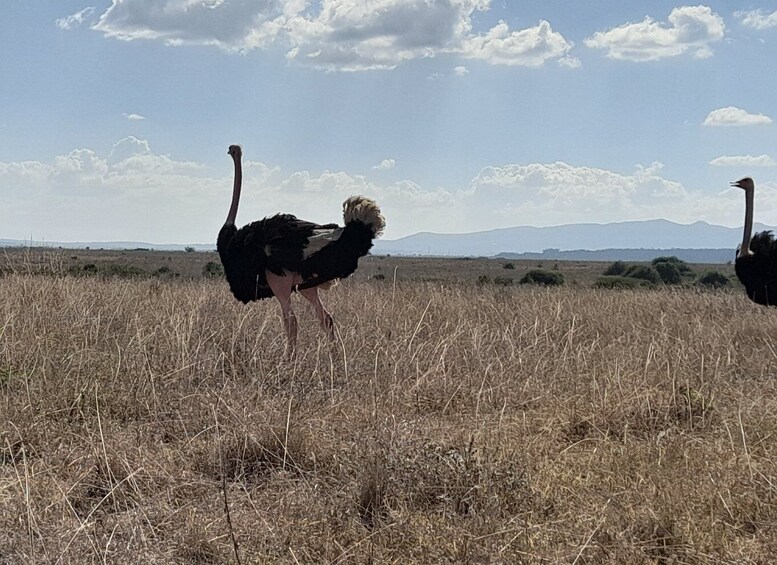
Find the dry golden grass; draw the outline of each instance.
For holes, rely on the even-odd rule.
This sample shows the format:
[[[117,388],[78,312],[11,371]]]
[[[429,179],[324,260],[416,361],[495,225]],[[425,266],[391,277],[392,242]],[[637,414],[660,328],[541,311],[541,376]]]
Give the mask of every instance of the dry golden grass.
[[[777,311],[756,307],[738,293],[700,293],[692,290],[612,291],[477,286],[473,284],[347,280],[324,295],[338,325],[338,341],[330,345],[301,300],[295,300],[301,328],[297,359],[285,363],[278,304],[268,301],[246,307],[233,300],[223,280],[123,280],[16,273],[0,277],[0,563],[432,563],[770,563],[777,549]]]

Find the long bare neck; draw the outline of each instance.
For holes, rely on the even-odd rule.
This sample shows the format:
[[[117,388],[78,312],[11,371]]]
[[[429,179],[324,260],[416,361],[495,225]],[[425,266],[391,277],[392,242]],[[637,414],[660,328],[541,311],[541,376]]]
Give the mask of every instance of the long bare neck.
[[[738,255],[743,256],[750,254],[750,245],[752,234],[754,195],[754,191],[751,189],[745,189],[745,196],[746,203],[745,212],[745,217],[743,237],[742,243],[739,250]]]
[[[233,192],[231,204],[225,223],[225,225],[234,225],[238,209],[242,183],[242,170],[241,157],[238,155],[233,155],[234,167],[234,177]]]

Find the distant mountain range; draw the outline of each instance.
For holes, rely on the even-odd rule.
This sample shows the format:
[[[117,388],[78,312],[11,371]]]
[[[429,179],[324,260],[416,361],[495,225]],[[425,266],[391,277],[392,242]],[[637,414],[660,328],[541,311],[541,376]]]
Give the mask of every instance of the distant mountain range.
[[[478,256],[514,259],[599,260],[604,261],[620,260],[647,261],[662,255],[675,255],[688,262],[723,263],[733,260],[736,247],[741,239],[741,228],[729,228],[700,221],[692,224],[680,224],[665,220],[651,220],[598,224],[570,224],[552,227],[533,227],[523,226],[460,234],[443,234],[423,232],[394,240],[377,240],[372,253],[380,255],[442,256]],[[117,249],[185,250],[188,246],[198,251],[214,250],[214,244],[154,244],[142,242],[45,242],[25,240],[0,240],[0,246],[39,246],[68,248]],[[755,231],[774,228],[757,223]]]
[[[495,256],[518,259],[631,260],[649,260],[660,255],[674,255],[691,262],[724,263],[733,259],[736,248],[742,237],[742,228],[729,228],[700,221],[692,224],[680,224],[665,220],[651,220],[598,224],[571,224],[541,228],[524,226],[461,234],[420,233],[395,240],[378,240],[373,251],[377,254],[444,256]],[[754,231],[773,228],[758,223]]]

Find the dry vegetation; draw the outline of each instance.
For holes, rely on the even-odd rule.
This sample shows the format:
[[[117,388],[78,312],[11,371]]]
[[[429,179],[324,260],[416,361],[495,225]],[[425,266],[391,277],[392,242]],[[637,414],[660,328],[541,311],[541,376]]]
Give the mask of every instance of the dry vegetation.
[[[752,305],[740,293],[675,290],[610,291],[479,286],[472,282],[393,281],[387,261],[385,280],[348,280],[324,294],[340,330],[336,344],[329,344],[301,301],[297,301],[301,326],[298,358],[284,363],[278,304],[267,301],[246,308],[232,299],[222,279],[131,279],[69,276],[61,256],[51,255],[32,267],[0,275],[0,563],[474,563],[770,563],[777,549],[777,312]]]

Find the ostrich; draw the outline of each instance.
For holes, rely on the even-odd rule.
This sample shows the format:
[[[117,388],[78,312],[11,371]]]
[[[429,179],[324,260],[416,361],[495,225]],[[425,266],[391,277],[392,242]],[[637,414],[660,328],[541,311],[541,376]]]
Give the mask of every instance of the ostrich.
[[[226,220],[218,235],[217,247],[231,291],[237,300],[245,303],[275,296],[280,303],[284,328],[287,338],[287,357],[294,355],[297,333],[297,320],[291,306],[291,295],[295,290],[310,302],[319,322],[330,338],[334,338],[334,324],[331,316],[324,307],[318,294],[318,288],[327,289],[335,280],[347,277],[356,270],[359,258],[367,254],[373,244],[372,240],[381,234],[385,226],[385,220],[375,202],[363,196],[352,196],[343,203],[344,227],[333,224],[320,225],[299,219],[289,214],[277,214],[248,224],[237,230],[235,224],[242,184],[242,148],[238,145],[231,145],[227,151],[234,161],[234,181],[232,199]]]
[[[737,251],[735,263],[735,271],[739,279],[745,287],[748,297],[758,304],[770,306],[777,306],[777,244],[771,231],[763,231],[752,236],[754,189],[754,183],[752,178],[746,177],[730,184],[744,190],[746,204],[743,240]]]

